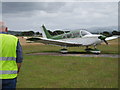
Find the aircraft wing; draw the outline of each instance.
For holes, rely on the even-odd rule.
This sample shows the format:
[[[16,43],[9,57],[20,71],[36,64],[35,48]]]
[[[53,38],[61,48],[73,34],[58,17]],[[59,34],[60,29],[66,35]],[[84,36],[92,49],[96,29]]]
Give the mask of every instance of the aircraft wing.
[[[111,36],[113,37],[108,37],[105,39],[106,41],[115,39],[119,37],[120,36]]]
[[[29,38],[25,40],[32,42],[37,42],[46,44],[55,45],[62,46],[73,47],[78,46],[82,46],[82,44],[80,44],[73,42],[64,41],[60,40],[56,40],[44,38],[38,38],[40,37],[36,38]]]

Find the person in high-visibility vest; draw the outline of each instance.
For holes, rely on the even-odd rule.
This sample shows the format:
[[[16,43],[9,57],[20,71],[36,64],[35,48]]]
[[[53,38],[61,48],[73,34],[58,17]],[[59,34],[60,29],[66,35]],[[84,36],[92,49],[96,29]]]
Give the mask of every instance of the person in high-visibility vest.
[[[20,70],[21,64],[23,59],[22,52],[22,48],[20,44],[19,39],[15,36],[7,34],[7,27],[2,24],[4,23],[0,22],[0,80],[2,83],[2,88],[0,88],[0,89],[5,90],[3,89],[10,88],[14,89],[16,88],[17,76]]]

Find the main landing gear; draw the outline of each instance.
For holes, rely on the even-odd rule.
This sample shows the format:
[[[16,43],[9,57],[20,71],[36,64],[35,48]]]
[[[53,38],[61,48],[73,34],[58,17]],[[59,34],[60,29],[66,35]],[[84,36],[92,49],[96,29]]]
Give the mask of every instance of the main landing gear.
[[[94,49],[88,48],[88,47],[87,45],[85,51],[90,53],[99,54],[102,52],[95,47],[97,46],[94,46]]]

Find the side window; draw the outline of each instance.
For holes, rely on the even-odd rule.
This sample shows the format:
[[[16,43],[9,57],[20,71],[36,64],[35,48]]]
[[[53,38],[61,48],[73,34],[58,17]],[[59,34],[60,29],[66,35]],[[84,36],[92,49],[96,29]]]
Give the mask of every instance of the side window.
[[[70,38],[71,36],[71,34],[67,34],[67,38]]]
[[[71,34],[67,34],[63,35],[63,38],[72,38],[73,35]]]
[[[64,38],[66,38],[65,34],[63,37]]]
[[[80,36],[79,32],[75,32],[77,33],[73,33],[73,37],[80,37]]]

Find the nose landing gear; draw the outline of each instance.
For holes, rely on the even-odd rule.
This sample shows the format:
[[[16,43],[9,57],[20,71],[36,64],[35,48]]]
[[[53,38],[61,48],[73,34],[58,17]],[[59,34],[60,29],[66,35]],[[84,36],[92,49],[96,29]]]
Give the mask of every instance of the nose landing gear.
[[[65,48],[64,48],[60,50],[60,53],[64,54],[68,53],[67,49]]]
[[[90,53],[99,54],[102,52],[95,47],[97,46],[94,46],[94,49],[90,48],[89,49],[87,45],[85,51]]]

